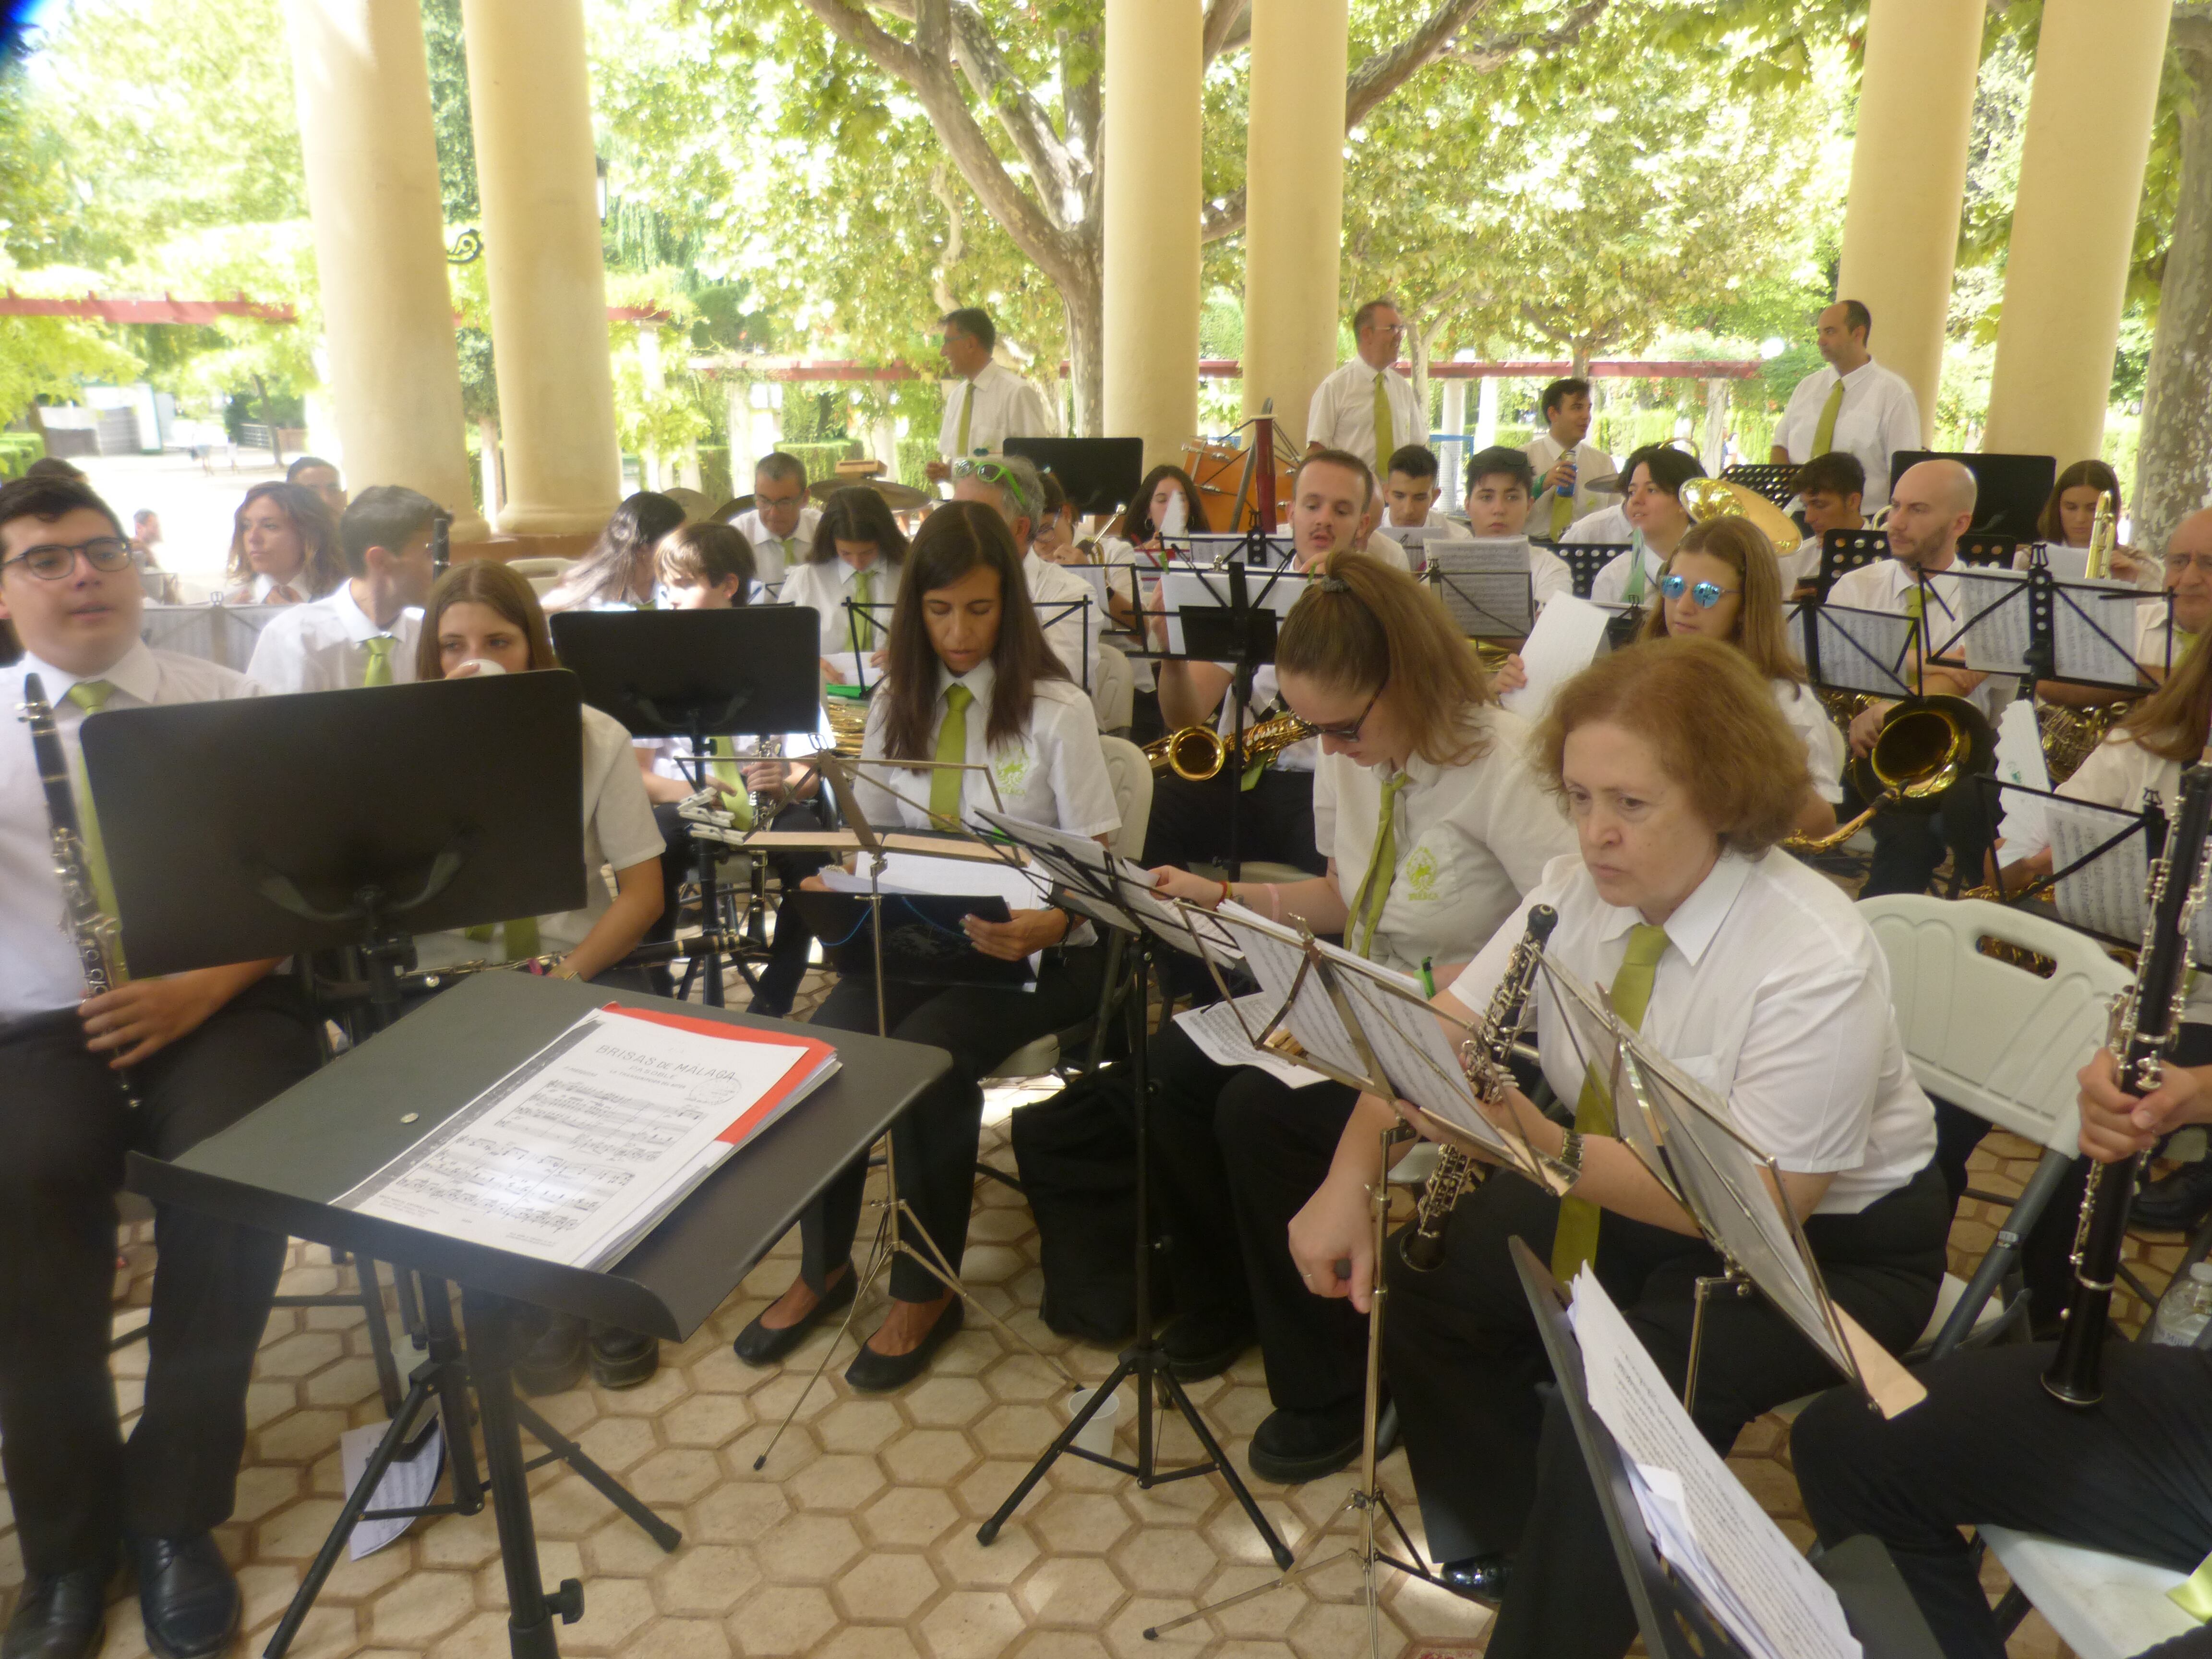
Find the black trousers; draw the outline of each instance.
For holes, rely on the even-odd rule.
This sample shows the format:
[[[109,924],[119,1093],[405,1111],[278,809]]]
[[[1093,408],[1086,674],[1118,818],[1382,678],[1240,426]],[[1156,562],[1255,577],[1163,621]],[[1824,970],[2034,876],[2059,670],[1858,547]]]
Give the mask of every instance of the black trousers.
[[[1926,891],[1948,852],[1964,889],[1983,883],[1985,859],[1995,837],[1979,788],[1970,782],[1955,786],[1939,797],[1934,811],[1885,810],[1876,815],[1869,827],[1875,844],[1862,897]],[[1846,775],[1838,815],[1839,821],[1856,815],[1867,805]]]
[[[143,1410],[125,1446],[107,1363],[119,1191],[127,1151],[173,1158],[309,1074],[319,1057],[306,1003],[287,981],[263,981],[135,1072],[142,1106],[128,1110],[105,1063],[88,1054],[73,1009],[0,1032],[0,1121],[6,1133],[0,1164],[0,1454],[27,1571],[46,1574],[107,1560],[123,1532],[167,1538],[204,1533],[229,1518],[246,1431],[244,1398],[284,1257],[285,1239],[167,1206],[160,1207]]]
[[[2212,1550],[2212,1352],[2112,1340],[2102,1349],[2104,1403],[2093,1412],[2060,1405],[2039,1382],[2055,1349],[2047,1344],[1964,1351],[1919,1374],[1929,1390],[1927,1401],[1888,1420],[1841,1389],[1814,1403],[1795,1423],[1792,1456],[1808,1513],[1826,1544],[1867,1533],[1884,1540],[1948,1659],[2001,1659],[2004,1653],[1960,1525],[1998,1524],[2192,1571]]]
[[[781,1017],[788,1012],[805,971],[813,934],[796,905],[786,903],[778,910],[769,962],[757,975],[758,988],[753,1006],[755,1012]],[[661,860],[664,904],[661,915],[645,936],[647,943],[672,939],[678,922],[678,895],[683,883],[691,878],[697,866],[687,824],[680,818],[678,803],[655,803],[654,818],[670,850]],[[830,861],[830,854],[816,851],[775,854],[770,859],[787,896],[797,891],[801,882]],[[823,820],[813,805],[793,801],[779,810],[770,827],[781,831],[813,831],[823,828]]]
[[[1489,1640],[1492,1659],[1617,1659],[1637,1636],[1636,1620],[1577,1443],[1560,1407],[1539,1395],[1550,1367],[1507,1246],[1517,1236],[1540,1258],[1549,1258],[1559,1201],[1513,1175],[1496,1174],[1457,1206],[1447,1228],[1445,1262],[1425,1275],[1407,1269],[1395,1247],[1386,1253],[1385,1361],[1433,1557],[1442,1559],[1516,1551],[1516,1574]],[[1856,1216],[1814,1216],[1805,1227],[1834,1300],[1893,1352],[1916,1340],[1933,1310],[1943,1268],[1948,1206],[1934,1165]],[[1745,1425],[1776,1405],[1834,1382],[1829,1364],[1771,1305],[1754,1295],[1709,1301],[1694,1417],[1702,1433],[1724,1455]],[[1674,1389],[1686,1377],[1696,1279],[1722,1272],[1720,1260],[1704,1241],[1607,1214],[1602,1219],[1595,1271]]]
[[[1351,1088],[1330,1081],[1294,1090],[1259,1070],[1215,1066],[1171,1020],[1148,1049],[1154,1170],[1170,1236],[1170,1273],[1178,1316],[1224,1332],[1252,1326],[1258,1332],[1272,1402],[1283,1410],[1321,1411],[1361,1400],[1365,1379],[1366,1320],[1346,1300],[1318,1297],[1306,1291],[1287,1248],[1287,1225],[1319,1186],[1358,1097]]]
[[[982,1106],[981,1079],[1002,1060],[1036,1038],[1078,1024],[1097,1009],[1104,976],[1104,950],[1093,946],[1047,953],[1033,991],[890,983],[884,987],[885,1013],[891,1038],[943,1048],[952,1056],[952,1067],[902,1113],[891,1129],[899,1193],[956,1272],[963,1258],[971,1205]],[[816,1291],[850,1255],[864,1200],[868,1161],[864,1152],[801,1215],[802,1277]],[[873,1033],[878,1030],[875,981],[854,975],[840,980],[811,1023],[818,1028]],[[890,1268],[891,1291],[896,1299],[920,1303],[934,1300],[945,1288],[917,1262],[901,1255]]]
[[[1194,862],[1224,862],[1229,854],[1231,802],[1236,801],[1238,858],[1291,864],[1316,875],[1324,872],[1328,860],[1316,847],[1312,804],[1313,774],[1270,767],[1241,798],[1227,766],[1214,779],[1194,783],[1170,772],[1158,773],[1142,861],[1146,866],[1187,868]]]

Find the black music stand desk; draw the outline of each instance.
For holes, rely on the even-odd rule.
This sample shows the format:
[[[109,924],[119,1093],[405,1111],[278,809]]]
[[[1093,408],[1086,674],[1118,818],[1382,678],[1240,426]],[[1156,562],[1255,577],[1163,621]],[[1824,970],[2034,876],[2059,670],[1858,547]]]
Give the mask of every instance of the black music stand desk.
[[[580,1586],[546,1594],[540,1579],[510,1366],[524,1340],[517,1319],[525,1307],[550,1310],[681,1341],[708,1319],[806,1206],[951,1064],[940,1049],[837,1032],[841,1071],[719,1168],[611,1270],[599,1273],[542,1261],[337,1207],[335,1202],[591,1009],[612,1002],[770,1030],[781,1023],[572,981],[489,972],[471,977],[173,1162],[132,1155],[128,1184],[151,1199],[386,1261],[459,1284],[510,1599],[510,1643],[517,1659],[548,1659],[557,1653],[551,1615],[570,1622],[581,1613]]]

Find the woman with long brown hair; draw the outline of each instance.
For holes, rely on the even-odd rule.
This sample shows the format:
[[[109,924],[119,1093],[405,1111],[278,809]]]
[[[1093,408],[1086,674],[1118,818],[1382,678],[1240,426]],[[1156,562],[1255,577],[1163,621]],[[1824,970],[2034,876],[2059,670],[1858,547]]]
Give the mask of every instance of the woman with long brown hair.
[[[893,602],[908,544],[883,495],[871,486],[855,485],[836,489],[823,504],[806,561],[786,568],[778,603],[811,608],[817,612],[823,673],[834,680],[848,672],[831,659],[839,653],[872,657],[884,645],[889,619],[879,607]]]
[[[873,824],[918,830],[960,822],[999,800],[1008,815],[1103,841],[1120,823],[1091,704],[1049,650],[1028,596],[1019,556],[1003,518],[989,505],[957,500],[939,507],[922,525],[903,563],[884,678],[870,708],[855,796]],[[976,951],[1011,963],[1044,953],[1030,990],[841,978],[811,1024],[835,1030],[876,1032],[879,995],[890,1036],[947,1050],[953,1064],[892,1126],[900,1194],[929,1237],[915,1248],[939,1252],[956,1271],[964,1251],[982,1103],[980,1079],[1027,1042],[1076,1024],[1096,1006],[1104,971],[1088,926],[1057,908],[1019,908],[1004,923],[968,916],[964,932]],[[785,1355],[821,1317],[851,1301],[856,1279],[851,1257],[867,1174],[865,1155],[850,1164],[802,1215],[800,1277],[735,1340],[739,1359],[764,1365]],[[962,1304],[930,1273],[902,1255],[890,1269],[891,1310],[845,1373],[853,1387],[877,1392],[902,1386],[962,1324]],[[917,764],[959,762],[974,771]]]
[[[1642,640],[1696,636],[1735,646],[1766,681],[1784,718],[1804,742],[1812,784],[1793,833],[1818,837],[1836,826],[1835,805],[1842,799],[1843,736],[1808,683],[1806,670],[1790,643],[1784,623],[1779,567],[1765,538],[1745,518],[1726,516],[1692,526],[1664,564],[1658,583],[1659,602],[1649,609],[1638,636]]]
[[[1550,861],[1572,851],[1572,831],[1528,759],[1528,727],[1496,703],[1476,655],[1428,587],[1364,554],[1332,554],[1279,629],[1275,660],[1283,700],[1319,734],[1313,801],[1316,842],[1329,855],[1325,874],[1285,884],[1224,883],[1164,866],[1153,873],[1162,891],[1210,908],[1230,898],[1275,920],[1299,917],[1317,933],[1342,933],[1346,948],[1403,974],[1463,961],[1519,907]],[[1310,1194],[1357,1097],[1334,1081],[1294,1089],[1265,1072],[1214,1065],[1172,1024],[1153,1043],[1151,1054],[1177,1318],[1164,1341],[1179,1375],[1196,1378],[1224,1370],[1257,1335],[1275,1411],[1255,1431],[1249,1458],[1256,1474],[1283,1481],[1314,1479],[1346,1463],[1358,1447],[1364,1376],[1364,1323],[1344,1307],[1304,1296],[1285,1247],[1286,1224]]]
[[[287,483],[268,482],[250,487],[234,516],[233,539],[226,567],[225,604],[294,605],[319,599],[345,580],[347,573],[336,526],[321,497],[313,489]]]
[[[2037,536],[2045,549],[2052,573],[2062,579],[2081,580],[2087,573],[2087,550],[2092,543],[2095,517],[2100,504],[2108,505],[2112,521],[2111,574],[2153,592],[2163,586],[2164,569],[2159,560],[2118,542],[2124,500],[2118,473],[2102,459],[2088,459],[2074,462],[2060,472],[2037,520]],[[2032,547],[2025,544],[2014,554],[2013,568],[2027,569]]]
[[[556,586],[545,596],[544,611],[650,607],[656,599],[658,544],[684,522],[684,510],[679,503],[657,492],[638,491],[622,501],[591,550],[563,572]]]

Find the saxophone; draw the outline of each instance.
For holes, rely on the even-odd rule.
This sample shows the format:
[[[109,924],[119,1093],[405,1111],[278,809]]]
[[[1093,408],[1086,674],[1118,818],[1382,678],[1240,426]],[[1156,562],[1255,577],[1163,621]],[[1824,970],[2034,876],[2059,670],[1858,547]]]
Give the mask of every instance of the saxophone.
[[[769,827],[775,815],[775,794],[771,790],[753,790],[749,797],[752,828],[757,831]],[[763,736],[758,741],[757,758],[763,760],[782,758],[783,739],[781,736]]]
[[[1143,751],[1153,773],[1169,770],[1188,781],[1206,781],[1217,776],[1226,761],[1228,744],[1212,726],[1195,725],[1180,729],[1145,746]],[[1271,761],[1283,750],[1312,735],[1312,728],[1295,714],[1284,713],[1246,728],[1243,738],[1243,754],[1246,765]]]
[[[27,724],[49,817],[52,861],[64,896],[64,927],[76,946],[88,998],[102,995],[123,982],[118,921],[100,909],[70,778],[68,764],[52,706],[46,699],[42,681],[37,673],[26,673],[21,718]],[[140,1104],[127,1071],[116,1073],[127,1105],[134,1108]]]
[[[1506,1060],[1524,1024],[1542,948],[1558,921],[1557,911],[1540,904],[1528,911],[1524,936],[1516,947],[1479,1028],[1462,1045],[1461,1057],[1470,1081],[1484,1105],[1495,1105],[1512,1081]],[[1407,1267],[1420,1273],[1432,1271],[1442,1263],[1444,1251],[1443,1231],[1454,1207],[1474,1182],[1474,1161],[1456,1146],[1444,1145],[1421,1198],[1413,1225],[1401,1236],[1400,1250]]]

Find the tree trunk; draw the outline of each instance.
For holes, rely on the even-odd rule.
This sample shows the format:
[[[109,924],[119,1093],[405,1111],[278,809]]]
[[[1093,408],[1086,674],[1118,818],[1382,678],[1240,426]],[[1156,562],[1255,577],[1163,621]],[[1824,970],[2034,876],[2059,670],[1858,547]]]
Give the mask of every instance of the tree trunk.
[[[2146,380],[2133,507],[2132,542],[2160,551],[2180,519],[2212,502],[2212,23],[2176,17],[2172,38],[2191,87],[2181,112],[2182,138],[2177,205]]]
[[[1069,282],[1061,285],[1073,393],[1073,422],[1068,436],[1103,436],[1103,251],[1094,243],[1083,258],[1090,282],[1081,286]]]

